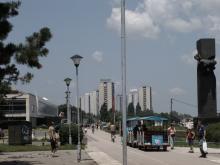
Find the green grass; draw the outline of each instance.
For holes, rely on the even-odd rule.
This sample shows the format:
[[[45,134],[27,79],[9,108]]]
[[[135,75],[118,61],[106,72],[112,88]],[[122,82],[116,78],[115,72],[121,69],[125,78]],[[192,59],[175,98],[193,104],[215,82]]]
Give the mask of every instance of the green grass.
[[[50,145],[41,146],[29,145],[12,145],[4,144],[0,144],[0,152],[18,152],[33,151],[50,151]],[[75,145],[63,145],[61,146],[60,146],[58,150],[70,150],[74,149],[75,151],[76,147]]]
[[[187,143],[184,141],[176,141],[175,144],[175,146],[180,147],[189,147],[188,143]],[[220,143],[207,142],[208,144],[207,143],[208,147],[209,148],[220,148]],[[199,145],[198,140],[195,140],[194,143],[194,147],[199,147]]]

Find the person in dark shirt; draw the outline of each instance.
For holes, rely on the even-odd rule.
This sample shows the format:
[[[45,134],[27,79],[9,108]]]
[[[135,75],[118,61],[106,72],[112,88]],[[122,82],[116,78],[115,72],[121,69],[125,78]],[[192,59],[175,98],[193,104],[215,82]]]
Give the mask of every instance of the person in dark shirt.
[[[139,129],[139,126],[137,124],[133,129],[133,133],[135,141],[137,138],[137,133]]]
[[[198,136],[199,144],[201,155],[200,157],[205,158],[206,158],[207,152],[203,150],[203,143],[207,140],[205,139],[206,133],[206,131],[204,125],[200,122],[202,121],[198,121],[198,128],[197,126]]]

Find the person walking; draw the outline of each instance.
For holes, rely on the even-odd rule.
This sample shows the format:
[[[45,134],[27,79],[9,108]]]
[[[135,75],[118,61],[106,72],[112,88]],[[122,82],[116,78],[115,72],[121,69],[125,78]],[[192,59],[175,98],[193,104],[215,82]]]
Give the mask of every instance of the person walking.
[[[92,132],[94,135],[95,129],[95,125],[93,123],[91,127],[92,127]]]
[[[205,140],[206,132],[205,128],[201,121],[198,121],[197,132],[198,130],[198,137],[200,150],[201,154],[200,157],[202,158],[206,158],[207,152],[208,151],[204,151],[203,144],[204,143],[206,143],[206,138]]]
[[[194,153],[194,146],[195,132],[194,133],[193,128],[189,128],[187,129],[186,140],[190,148],[189,153]]]
[[[110,125],[111,138],[112,142],[115,142],[115,138],[116,130],[116,126],[113,124]]]
[[[51,149],[52,157],[56,151],[56,134],[54,126],[54,122],[49,122],[48,134],[51,146]]]
[[[175,137],[176,130],[173,123],[171,123],[169,128],[168,129],[168,141],[171,147],[171,149],[174,149]]]

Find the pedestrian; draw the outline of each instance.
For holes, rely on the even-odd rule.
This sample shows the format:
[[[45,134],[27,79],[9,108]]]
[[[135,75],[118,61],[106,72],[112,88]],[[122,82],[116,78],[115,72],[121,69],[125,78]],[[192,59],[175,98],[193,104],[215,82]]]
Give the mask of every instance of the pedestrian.
[[[110,127],[111,139],[113,143],[115,141],[116,127],[113,123],[110,125]]]
[[[92,133],[94,134],[95,129],[95,125],[93,123],[91,127],[92,127]]]
[[[48,133],[51,146],[51,151],[53,157],[54,155],[54,154],[56,151],[56,137],[54,125],[54,122],[51,122],[50,120],[49,124]]]
[[[59,145],[60,137],[59,132],[56,128],[55,130],[55,147],[56,145],[55,151],[57,151],[59,147]]]
[[[205,140],[206,132],[205,127],[200,120],[199,122],[198,120],[197,132],[198,130],[198,136],[200,151],[201,153],[200,157],[202,158],[206,158],[207,153],[208,152],[204,150],[203,145],[205,142],[206,144],[206,138]]]
[[[4,142],[4,132],[2,128],[0,128],[0,139],[2,139],[3,140],[3,144]]]
[[[171,149],[174,149],[175,140],[175,136],[176,130],[173,123],[171,123],[169,128],[168,129],[168,141],[171,147]]]
[[[194,146],[195,132],[194,133],[193,128],[189,128],[187,129],[186,140],[190,148],[189,153],[194,153]]]
[[[98,121],[96,124],[96,128],[98,131],[99,126]]]

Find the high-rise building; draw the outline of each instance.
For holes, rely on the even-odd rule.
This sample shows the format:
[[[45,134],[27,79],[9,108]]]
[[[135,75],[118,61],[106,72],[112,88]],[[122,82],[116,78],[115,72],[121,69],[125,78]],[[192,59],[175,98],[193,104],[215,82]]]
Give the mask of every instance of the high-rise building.
[[[143,87],[139,88],[138,93],[139,101],[140,107],[141,105],[141,110],[153,110],[152,105],[152,90],[150,86],[141,86]]]
[[[109,109],[115,110],[115,103],[114,92],[115,94],[114,87],[114,83],[110,80],[112,79],[102,79],[100,80],[99,89],[99,111],[104,104],[107,106],[107,110],[111,110]]]
[[[84,107],[86,108],[83,110],[87,113],[91,113],[90,100],[90,93],[85,93],[84,98]]]
[[[118,111],[122,111],[122,95],[119,95],[119,93],[116,97],[116,110]]]
[[[92,114],[97,116],[98,114],[99,105],[98,100],[99,95],[98,91],[94,91],[90,92],[90,109]]]
[[[97,115],[98,109],[98,91],[93,91],[91,92],[85,93],[85,95],[81,96],[80,100],[80,104],[81,108],[85,113],[89,113],[95,115]]]

